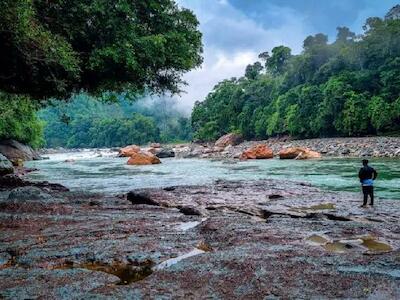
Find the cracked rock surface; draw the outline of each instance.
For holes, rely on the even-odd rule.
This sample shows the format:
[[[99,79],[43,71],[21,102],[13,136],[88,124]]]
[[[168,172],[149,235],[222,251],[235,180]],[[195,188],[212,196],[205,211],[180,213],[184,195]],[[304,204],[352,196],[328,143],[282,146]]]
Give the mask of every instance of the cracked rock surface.
[[[359,193],[329,192],[298,182],[267,181],[231,182],[220,181],[208,186],[190,186],[137,190],[134,195],[146,195],[153,205],[135,204],[125,196],[115,197],[84,193],[52,190],[4,191],[0,192],[0,298],[61,298],[174,299],[179,298],[192,299],[213,298],[218,299],[301,298],[356,298],[395,299],[400,297],[400,230],[398,201],[376,200],[376,208],[360,208],[361,201]],[[44,197],[33,197],[35,191]]]

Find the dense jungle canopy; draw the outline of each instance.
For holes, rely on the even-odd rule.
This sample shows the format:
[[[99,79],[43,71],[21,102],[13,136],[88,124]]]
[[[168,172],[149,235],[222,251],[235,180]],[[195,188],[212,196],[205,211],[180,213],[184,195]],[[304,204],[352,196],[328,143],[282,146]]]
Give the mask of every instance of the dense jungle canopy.
[[[260,60],[246,67],[244,77],[227,79],[217,84],[204,101],[196,103],[192,115],[192,125],[197,140],[207,141],[213,140],[226,133],[234,131],[240,132],[248,139],[258,139],[281,135],[288,135],[299,137],[355,136],[395,132],[400,130],[400,19],[391,12],[383,19],[375,17],[367,19],[363,34],[357,35],[345,27],[337,27],[337,40],[328,44],[328,37],[321,33],[305,38],[302,52],[294,56],[288,47],[280,46],[273,48],[271,53],[265,52],[259,55]]]
[[[198,29],[198,20],[192,12],[178,6],[173,0],[120,0],[116,1],[102,0],[83,1],[79,0],[5,0],[0,2],[0,115],[0,139],[13,138],[36,146],[41,144],[41,124],[34,112],[52,98],[69,99],[71,95],[84,92],[98,97],[105,92],[118,94],[123,93],[131,97],[136,97],[145,94],[179,93],[183,82],[181,78],[184,73],[200,65],[202,61],[202,49],[201,34]]]

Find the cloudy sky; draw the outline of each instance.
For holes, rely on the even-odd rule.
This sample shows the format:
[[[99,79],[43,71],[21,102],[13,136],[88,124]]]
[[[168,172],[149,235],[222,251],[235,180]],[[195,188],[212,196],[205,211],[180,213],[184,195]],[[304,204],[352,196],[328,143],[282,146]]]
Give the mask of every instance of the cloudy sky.
[[[389,9],[400,2],[400,0],[177,0],[178,4],[192,10],[200,21],[200,29],[203,33],[204,53],[204,62],[202,67],[186,74],[184,79],[190,84],[184,88],[187,93],[180,95],[179,104],[186,112],[190,112],[196,100],[202,101],[215,84],[224,79],[234,77],[242,76],[247,65],[256,61],[258,54],[264,51],[270,51],[274,46],[285,45],[290,47],[295,54],[301,52],[303,40],[309,35],[321,32],[327,34],[332,42],[335,38],[336,26],[346,26],[358,33],[362,33],[362,26],[366,18],[372,16],[383,17]]]

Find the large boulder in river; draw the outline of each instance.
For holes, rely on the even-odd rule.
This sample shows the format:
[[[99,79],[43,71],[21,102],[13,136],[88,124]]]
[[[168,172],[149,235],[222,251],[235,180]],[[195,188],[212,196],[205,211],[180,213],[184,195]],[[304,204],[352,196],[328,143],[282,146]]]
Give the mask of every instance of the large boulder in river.
[[[242,135],[234,133],[230,133],[221,137],[215,142],[215,146],[218,147],[224,148],[230,145],[234,146],[237,145],[243,141]]]
[[[259,144],[257,145],[252,147],[246,150],[241,154],[240,159],[268,159],[273,158],[273,152],[271,148],[264,144]]]
[[[0,154],[0,176],[6,175],[8,174],[12,174],[14,171],[13,165],[12,164],[4,155]]]
[[[159,158],[155,155],[149,152],[141,151],[138,152],[133,154],[129,159],[127,163],[129,165],[143,165],[160,164],[161,162]]]
[[[14,140],[4,140],[0,141],[0,153],[4,155],[8,160],[12,162],[16,162],[19,160],[27,161],[32,160],[40,160],[41,158],[37,152],[33,150],[30,146],[26,145],[23,144]]]
[[[139,152],[140,151],[140,147],[136,145],[129,145],[120,149],[119,150],[118,156],[121,157],[130,157],[134,154]]]
[[[315,151],[313,151],[307,148],[297,147],[289,147],[291,148],[287,148],[280,150],[279,155],[280,159],[308,159],[321,158],[321,154]]]

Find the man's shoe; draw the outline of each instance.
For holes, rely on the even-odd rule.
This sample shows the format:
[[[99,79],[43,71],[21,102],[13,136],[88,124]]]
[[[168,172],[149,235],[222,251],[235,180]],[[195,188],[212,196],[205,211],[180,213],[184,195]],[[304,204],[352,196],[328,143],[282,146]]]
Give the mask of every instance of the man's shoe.
[[[361,208],[366,208],[367,206],[368,205],[364,205],[364,204],[359,207]]]

